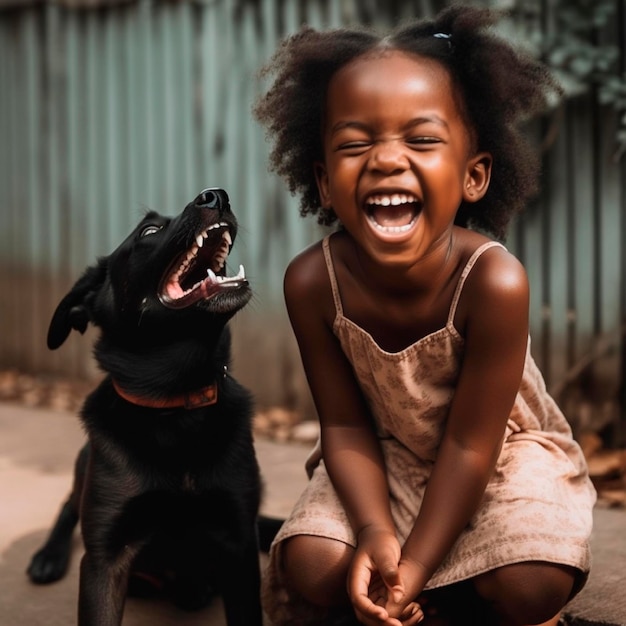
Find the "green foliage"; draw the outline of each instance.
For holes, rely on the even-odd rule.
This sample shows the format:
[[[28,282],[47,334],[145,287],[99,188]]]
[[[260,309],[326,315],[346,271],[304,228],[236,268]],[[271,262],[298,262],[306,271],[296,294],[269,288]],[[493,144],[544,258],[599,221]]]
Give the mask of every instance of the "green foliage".
[[[612,109],[618,114],[618,129],[616,135],[620,156],[626,149],[626,74],[619,74],[620,48],[610,41],[616,41],[617,5],[622,0],[554,0],[550,5],[550,15],[543,15],[540,0],[514,0],[512,11],[513,20],[518,30],[522,28],[525,37],[537,53],[553,70],[563,86],[567,98],[575,97],[585,93],[593,93],[599,103]]]
[[[558,0],[554,10],[554,25],[544,37],[543,56],[546,62],[566,78],[574,93],[580,90],[585,91],[589,86],[600,85],[606,80],[614,77],[614,70],[619,57],[619,48],[615,45],[604,43],[600,33],[609,27],[610,20],[615,16],[615,0]]]

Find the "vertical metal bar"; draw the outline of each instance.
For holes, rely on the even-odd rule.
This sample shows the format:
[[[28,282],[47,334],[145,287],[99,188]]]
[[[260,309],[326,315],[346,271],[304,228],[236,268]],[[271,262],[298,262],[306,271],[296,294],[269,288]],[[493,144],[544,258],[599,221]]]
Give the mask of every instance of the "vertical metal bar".
[[[18,83],[20,50],[16,42],[20,41],[20,22],[11,24],[10,42],[3,58],[4,75],[6,88],[3,93],[6,110],[6,121],[3,135],[5,143],[4,149],[9,156],[6,163],[6,185],[2,188],[6,201],[7,221],[6,219],[7,235],[3,241],[2,255],[6,258],[7,273],[6,277],[8,289],[15,286],[15,275],[21,268],[22,263],[20,245],[23,240],[23,221],[19,217],[20,200],[18,191],[19,187],[20,173],[19,153],[20,145],[18,117],[20,92]],[[6,355],[13,364],[19,354],[21,335],[19,321],[19,310],[23,293],[16,289],[13,298],[2,298],[2,309],[6,318],[1,320],[5,328],[10,328],[12,332],[4,332]]]
[[[564,133],[565,147],[565,175],[562,185],[564,186],[566,211],[565,221],[566,255],[565,259],[566,267],[566,303],[565,351],[565,363],[567,368],[571,368],[575,364],[576,356],[577,323],[576,314],[577,288],[576,263],[577,255],[576,246],[575,209],[576,205],[575,178],[572,174],[575,170],[575,153],[573,147],[573,140],[575,136],[574,114],[570,109],[567,116],[566,132]]]
[[[42,186],[46,191],[46,211],[48,211],[48,235],[53,242],[57,242],[57,246],[53,249],[54,256],[51,260],[51,265],[59,275],[59,283],[66,286],[71,262],[71,222],[68,207],[62,203],[60,182],[62,177],[61,149],[59,135],[63,126],[61,115],[61,82],[59,73],[62,32],[60,20],[60,7],[48,4],[43,8],[42,41],[42,52],[44,56],[41,69],[43,76],[42,89],[45,103],[42,112],[40,141],[42,153],[46,156],[41,161],[41,176]],[[73,373],[77,354],[72,343],[65,353],[63,361],[60,355],[54,355],[55,363],[62,363],[64,373]]]
[[[155,64],[153,46],[154,13],[153,4],[148,0],[141,0],[137,8],[137,69],[133,77],[136,97],[135,101],[137,108],[135,112],[135,147],[138,152],[138,186],[135,191],[137,201],[147,208],[155,208],[155,191],[157,176],[155,163],[156,153],[156,109],[154,81],[154,70]]]
[[[545,261],[550,258],[548,253],[551,237],[549,211],[545,209],[550,206],[552,198],[550,186],[543,187],[545,204],[542,208],[541,217],[541,241],[543,264],[542,263],[541,322],[540,352],[542,370],[548,386],[550,385],[551,327],[550,291],[551,287],[549,268]],[[548,0],[542,0],[541,4],[542,12],[542,28],[544,35],[548,34],[551,28],[552,17]],[[550,180],[550,161],[544,158],[544,179]],[[543,128],[544,136],[547,129],[544,123]]]
[[[620,408],[621,418],[617,423],[617,430],[615,438],[616,445],[621,446],[626,445],[626,216],[626,159],[623,155],[620,166],[621,175],[620,180],[620,209],[619,214],[621,219],[620,230],[621,235],[620,256],[621,277],[620,286],[620,318],[619,328],[620,364]],[[619,26],[618,39],[621,52],[620,65],[620,72],[623,77],[626,71],[626,6],[624,2],[616,0],[617,8],[617,22]],[[626,111],[622,111],[622,116],[626,115]]]

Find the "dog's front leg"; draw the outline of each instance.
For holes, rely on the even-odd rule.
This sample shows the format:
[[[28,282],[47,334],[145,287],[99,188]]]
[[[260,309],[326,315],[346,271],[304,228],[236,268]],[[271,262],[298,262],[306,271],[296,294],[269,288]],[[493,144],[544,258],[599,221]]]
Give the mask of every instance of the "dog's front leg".
[[[258,545],[255,534],[251,534],[256,538],[245,547],[240,560],[230,563],[228,570],[224,573],[224,582],[222,594],[227,622],[228,626],[263,626],[262,613],[260,599],[260,571]]]
[[[121,626],[130,569],[131,555],[125,555],[115,563],[105,562],[101,559],[95,559],[87,552],[82,559],[80,569],[79,602],[78,609],[78,626]]]

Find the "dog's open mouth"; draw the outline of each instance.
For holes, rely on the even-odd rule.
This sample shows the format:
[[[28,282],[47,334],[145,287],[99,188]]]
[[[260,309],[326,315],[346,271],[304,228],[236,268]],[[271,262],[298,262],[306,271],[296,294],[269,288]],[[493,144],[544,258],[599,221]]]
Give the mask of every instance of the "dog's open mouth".
[[[248,285],[245,275],[244,267],[240,265],[238,275],[231,277],[226,277],[226,261],[232,245],[232,239],[227,222],[221,222],[212,225],[198,234],[191,248],[176,259],[165,274],[159,289],[159,299],[168,308],[182,308],[187,307],[199,301],[213,298],[224,290],[236,289]]]

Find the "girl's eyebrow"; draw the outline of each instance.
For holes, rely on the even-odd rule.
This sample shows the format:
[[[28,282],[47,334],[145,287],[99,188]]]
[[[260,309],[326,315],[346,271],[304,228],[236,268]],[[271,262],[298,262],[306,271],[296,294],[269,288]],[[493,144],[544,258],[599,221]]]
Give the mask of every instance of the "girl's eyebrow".
[[[346,120],[347,121],[340,121],[333,125],[330,129],[330,133],[333,134],[347,128],[354,128],[366,131],[370,129],[369,125],[362,122]]]
[[[433,123],[442,127],[448,130],[449,126],[446,120],[435,114],[433,114],[414,118],[408,121],[403,127],[404,130],[416,127],[424,124]],[[330,130],[331,135],[344,129],[351,128],[359,130],[368,131],[371,129],[371,125],[366,123],[355,120],[342,120],[333,125],[333,126]]]
[[[433,123],[443,127],[449,130],[449,126],[446,120],[437,115],[433,113],[433,114],[418,117],[411,120],[405,125],[405,128],[410,128],[424,124]]]

